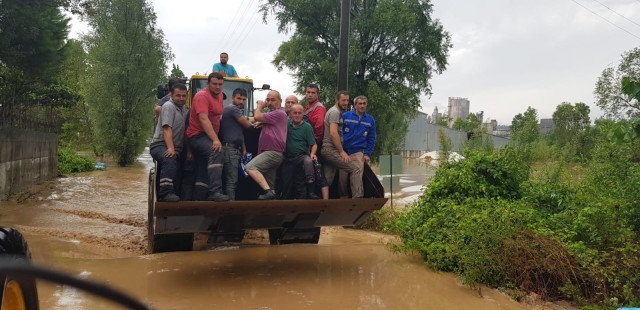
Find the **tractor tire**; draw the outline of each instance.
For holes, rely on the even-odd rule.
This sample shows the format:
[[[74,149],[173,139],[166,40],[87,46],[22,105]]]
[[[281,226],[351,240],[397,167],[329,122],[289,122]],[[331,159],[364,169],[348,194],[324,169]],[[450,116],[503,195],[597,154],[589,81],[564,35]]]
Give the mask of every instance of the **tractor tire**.
[[[291,229],[277,228],[268,230],[269,234],[269,240],[271,245],[279,245],[299,243],[316,244],[319,242],[321,231],[320,227],[314,227],[310,228],[296,229]]]
[[[190,251],[193,249],[194,235],[193,233],[180,233],[178,234],[161,234],[153,236],[153,244],[152,253],[170,252],[177,251]]]
[[[2,285],[1,305],[1,309],[39,309],[39,304],[35,278],[31,277],[11,276],[0,274],[0,285]],[[14,229],[10,228],[0,228],[0,255],[4,263],[15,264],[30,264],[31,256],[27,243],[21,233]]]
[[[148,250],[151,254],[156,253],[178,251],[190,251],[193,249],[194,233],[169,234],[155,234],[155,228],[154,207],[156,200],[156,180],[155,169],[153,168],[149,171],[148,206]]]
[[[283,228],[277,228],[273,229],[268,229],[269,239],[270,245],[278,245],[280,244],[280,240],[282,237],[284,230]]]
[[[155,168],[151,168],[149,174],[148,199],[148,223],[147,221],[148,227],[148,250],[150,253],[154,253],[154,239],[155,227],[154,214],[155,192]]]

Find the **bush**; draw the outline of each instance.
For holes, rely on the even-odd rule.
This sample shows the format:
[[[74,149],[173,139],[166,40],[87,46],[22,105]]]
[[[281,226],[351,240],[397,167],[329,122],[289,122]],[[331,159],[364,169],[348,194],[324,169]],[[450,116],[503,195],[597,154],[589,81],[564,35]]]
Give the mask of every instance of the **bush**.
[[[76,152],[70,149],[59,149],[58,156],[58,166],[59,174],[65,174],[79,172],[92,171],[95,169],[92,160],[87,157],[76,154]]]
[[[553,163],[539,151],[533,153],[531,148],[550,149],[540,143],[527,146],[508,147],[493,154],[473,153],[460,162],[443,164],[425,188],[423,195],[408,209],[386,224],[385,228],[399,235],[401,243],[393,247],[399,251],[414,251],[420,254],[428,266],[438,270],[456,272],[469,284],[479,283],[515,289],[527,294],[532,291],[547,298],[565,298],[581,304],[607,306],[638,305],[640,301],[640,239],[637,234],[640,223],[640,165],[633,160],[631,148],[600,140],[592,150],[587,165],[580,167],[574,164],[566,172],[567,162],[575,162],[571,154],[560,154]],[[542,163],[533,163],[533,158],[546,160]]]

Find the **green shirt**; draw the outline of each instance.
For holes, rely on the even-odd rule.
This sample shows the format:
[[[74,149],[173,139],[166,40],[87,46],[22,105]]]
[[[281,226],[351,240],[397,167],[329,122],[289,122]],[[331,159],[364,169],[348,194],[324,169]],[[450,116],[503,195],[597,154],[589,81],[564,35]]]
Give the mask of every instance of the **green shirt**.
[[[311,146],[316,144],[314,136],[313,129],[308,123],[303,121],[301,125],[297,126],[293,126],[293,121],[289,118],[287,131],[286,150],[286,156],[294,156],[298,155],[309,154],[309,150]]]

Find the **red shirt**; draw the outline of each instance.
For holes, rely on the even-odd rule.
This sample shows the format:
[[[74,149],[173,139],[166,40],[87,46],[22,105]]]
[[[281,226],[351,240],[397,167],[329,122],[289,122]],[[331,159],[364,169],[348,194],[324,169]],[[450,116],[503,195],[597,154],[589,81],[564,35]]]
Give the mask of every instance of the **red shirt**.
[[[324,134],[324,120],[326,112],[326,108],[318,100],[306,106],[304,113],[308,118],[308,120],[313,129],[315,141],[319,146],[322,142]]]
[[[203,113],[207,113],[215,133],[218,134],[220,127],[220,122],[223,111],[223,97],[222,93],[218,94],[215,98],[207,88],[204,88],[195,95],[193,99],[189,121],[189,125],[186,132],[186,136],[190,138],[200,133],[204,132],[199,119],[198,114]]]

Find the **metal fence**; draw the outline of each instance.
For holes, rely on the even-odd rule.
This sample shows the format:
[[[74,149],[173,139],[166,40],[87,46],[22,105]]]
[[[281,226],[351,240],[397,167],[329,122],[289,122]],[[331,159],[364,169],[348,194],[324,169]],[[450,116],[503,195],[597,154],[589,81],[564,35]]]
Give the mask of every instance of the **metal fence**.
[[[60,127],[60,119],[55,108],[51,106],[45,106],[35,103],[24,103],[18,104],[12,103],[8,103],[0,101],[0,128],[12,128],[53,133],[59,133]]]

